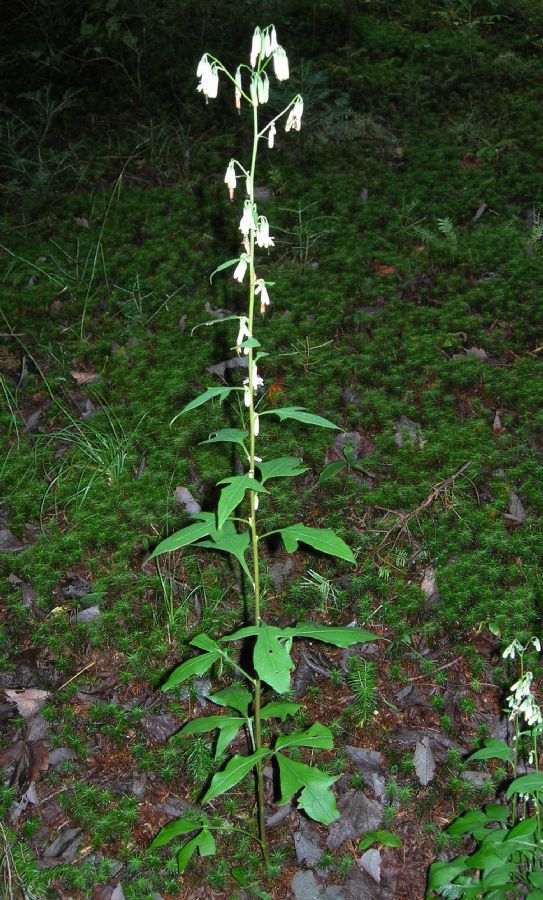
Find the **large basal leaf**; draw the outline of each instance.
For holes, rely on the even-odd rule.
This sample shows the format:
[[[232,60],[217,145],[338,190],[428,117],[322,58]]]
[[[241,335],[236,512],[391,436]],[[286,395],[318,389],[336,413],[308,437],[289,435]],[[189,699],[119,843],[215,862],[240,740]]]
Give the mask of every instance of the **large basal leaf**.
[[[289,419],[292,419],[303,423],[336,430],[341,430],[339,426],[324,418],[318,415],[308,413],[304,407],[295,406],[293,407],[285,407],[274,409],[266,410],[260,415],[272,414],[278,416],[281,421]]]
[[[376,640],[377,637],[364,629],[356,627],[339,627],[327,626],[311,622],[302,622],[293,627],[284,629],[284,634],[288,636],[306,638],[312,640],[316,640],[343,648],[349,647],[357,643],[361,643]]]
[[[543,772],[534,772],[534,773],[516,778],[509,786],[507,790],[506,797],[508,799],[514,794],[538,794],[543,791]]]
[[[225,716],[203,716],[187,723],[179,732],[180,735],[199,734],[218,729],[219,733],[216,749],[215,758],[220,757],[224,751],[235,737],[240,729],[246,722],[245,718]]]
[[[218,387],[209,387],[201,394],[191,401],[172,419],[170,424],[172,424],[182,415],[197,408],[202,405],[214,399],[218,399],[222,403],[230,393],[232,391],[238,388],[224,386]]]
[[[429,871],[428,886],[429,889],[436,890],[454,881],[456,877],[468,869],[467,860],[466,856],[456,857],[452,862],[438,862],[431,864]]]
[[[330,776],[310,766],[295,761],[278,752],[276,756],[279,765],[281,788],[281,794],[280,805],[288,802],[297,792],[302,790],[298,801],[298,807],[304,810],[312,819],[327,825],[336,820],[339,816],[334,795],[330,788],[333,783],[338,780],[339,776]]]
[[[240,685],[230,685],[217,692],[207,698],[212,702],[216,704],[232,708],[246,716],[248,715],[249,705],[252,699],[252,694]]]
[[[187,834],[201,827],[201,821],[192,818],[188,816],[185,816],[170,822],[162,828],[150,845],[150,849],[152,849],[163,846],[179,836]]]
[[[248,438],[249,434],[248,432],[240,429],[232,428],[225,428],[212,433],[207,440],[200,442],[200,444],[209,444],[221,442],[225,442],[236,443],[245,448],[244,441]]]
[[[223,536],[218,535],[216,540],[204,541],[198,544],[199,547],[208,548],[213,550],[226,552],[234,556],[239,562],[250,581],[252,581],[252,577],[250,572],[244,555],[250,543],[250,536],[248,531],[237,533],[234,528],[226,530],[226,526],[233,524],[226,522]]]
[[[319,723],[314,723],[310,728],[305,731],[297,731],[284,735],[279,735],[276,741],[275,749],[279,750],[287,748],[300,746],[312,748],[329,750],[333,748],[333,739],[332,734],[327,727]]]
[[[352,563],[356,562],[351,549],[345,542],[330,529],[324,529],[309,527],[300,523],[278,530],[282,537],[286,550],[290,553],[296,551],[300,541],[319,551],[345,560]]]
[[[278,718],[282,722],[286,721],[287,716],[294,716],[300,707],[300,704],[284,701],[274,701],[265,705],[261,710],[261,719],[264,721],[273,718]]]
[[[221,655],[220,651],[210,651],[210,652],[194,657],[184,662],[173,671],[161,689],[163,691],[170,690],[188,679],[195,676],[199,676],[208,671]]]
[[[260,471],[262,484],[269,478],[282,477],[294,477],[307,471],[307,467],[303,466],[301,459],[298,457],[283,457],[256,463]]]
[[[221,491],[218,506],[217,516],[218,520],[218,528],[221,529],[231,514],[243,500],[248,490],[268,493],[267,489],[259,482],[247,475],[241,476],[231,476],[220,481],[219,485],[227,485]]]
[[[241,781],[256,764],[260,760],[266,757],[270,751],[263,749],[249,756],[242,756],[236,755],[230,759],[225,768],[213,776],[210,786],[208,790],[202,799],[202,803],[206,803],[229,790]]]

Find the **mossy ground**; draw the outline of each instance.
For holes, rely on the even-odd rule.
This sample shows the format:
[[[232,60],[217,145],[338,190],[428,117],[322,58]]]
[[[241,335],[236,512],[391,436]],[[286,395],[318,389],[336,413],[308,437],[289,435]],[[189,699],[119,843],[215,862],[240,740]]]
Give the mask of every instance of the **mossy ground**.
[[[276,150],[264,156],[257,183],[270,189],[261,206],[277,231],[277,247],[258,267],[274,283],[272,312],[258,324],[259,339],[270,356],[262,366],[269,403],[301,404],[364,436],[366,476],[341,475],[321,487],[316,483],[331,441],[329,432],[265,423],[260,441],[268,456],[301,455],[310,472],[297,484],[281,483],[260,511],[263,530],[295,520],[336,529],[358,554],[353,572],[307,554],[297,562],[296,577],[278,592],[269,584],[266,604],[277,620],[294,621],[312,612],[315,599],[299,586],[303,572],[315,567],[338,587],[322,614],[337,624],[359,618],[390,643],[376,676],[388,701],[407,679],[422,674],[428,698],[447,694],[435,670],[458,656],[466,678],[461,698],[480,709],[507,680],[497,652],[511,638],[541,633],[543,382],[541,369],[543,288],[539,112],[541,68],[534,37],[521,15],[470,30],[408,5],[396,14],[358,13],[349,45],[313,58],[304,73],[306,115],[301,136],[281,136]],[[207,280],[215,266],[236,254],[239,203],[229,204],[221,181],[229,156],[244,154],[244,121],[223,115],[214,131],[215,105],[202,109],[195,95],[194,115],[205,138],[196,134],[188,171],[174,170],[155,145],[146,145],[122,171],[103,143],[84,136],[85,158],[77,183],[59,181],[45,195],[23,184],[7,198],[3,217],[1,366],[4,397],[1,489],[6,525],[29,546],[16,554],[0,554],[4,669],[16,672],[20,659],[34,652],[60,674],[45,712],[60,745],[75,749],[75,759],[41,778],[44,795],[59,790],[65,815],[85,830],[95,859],[31,876],[46,891],[76,890],[89,898],[93,884],[110,880],[120,859],[126,897],[185,896],[172,866],[145,849],[161,822],[150,803],[170,786],[182,797],[196,797],[213,764],[206,744],[193,741],[190,760],[177,744],[154,741],[142,730],[138,695],[158,686],[196,626],[218,634],[244,619],[236,575],[222,559],[189,551],[164,564],[178,585],[171,616],[158,573],[144,563],[148,549],[187,520],[174,499],[175,486],[185,485],[211,507],[215,481],[231,473],[233,460],[218,446],[197,446],[236,411],[208,405],[169,425],[180,407],[214,379],[204,368],[232,355],[233,325],[191,330],[213,316],[204,307],[243,311],[244,294],[226,273]],[[427,837],[465,802],[478,802],[464,781],[451,787],[455,767],[444,766],[436,786],[422,789],[400,757],[389,760],[398,783],[411,788],[390,827],[406,828],[419,868],[432,859]],[[154,782],[144,799],[104,792],[104,766],[95,786],[84,786],[96,745],[112,760],[111,769],[153,773]],[[335,722],[339,743],[385,746],[389,710],[383,706],[382,727],[338,716],[333,688],[318,712],[322,722]],[[67,572],[79,573],[99,596],[100,619],[75,625],[73,611],[85,606],[60,590]],[[466,710],[433,700],[430,725],[474,735],[474,720]],[[197,876],[232,897],[237,889],[220,863],[201,864]],[[398,515],[416,510],[438,485],[469,461],[467,470],[399,529]],[[43,822],[27,811],[16,827],[18,839],[31,844]],[[419,584],[426,569],[434,568],[439,598],[430,605]],[[37,427],[29,434],[21,413],[45,405]],[[164,706],[182,721],[190,701],[172,698]],[[13,575],[34,587],[35,599],[26,607]],[[407,897],[421,896],[420,874],[400,885]],[[66,428],[79,434],[88,452],[61,441]],[[512,494],[520,497],[526,516],[508,518]],[[133,149],[124,131],[115,136],[126,158]],[[99,682],[109,673],[115,684],[100,700]],[[88,397],[97,411],[81,420],[81,405]],[[100,376],[78,386],[71,372]],[[92,662],[90,668],[59,692],[56,688]],[[96,692],[97,701],[83,704],[77,692]],[[490,623],[503,644],[487,636]],[[236,853],[247,863],[245,844]]]

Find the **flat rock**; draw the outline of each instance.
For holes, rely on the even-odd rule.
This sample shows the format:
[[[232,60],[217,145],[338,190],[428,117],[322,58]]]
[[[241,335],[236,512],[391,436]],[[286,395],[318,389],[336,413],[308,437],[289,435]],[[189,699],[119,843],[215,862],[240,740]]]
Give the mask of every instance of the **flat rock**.
[[[94,605],[84,609],[73,612],[70,616],[70,624],[79,624],[94,621],[101,618],[102,614],[99,606]]]
[[[292,897],[296,900],[346,900],[346,896],[342,887],[335,885],[324,887],[319,883],[312,871],[297,870],[291,884]]]
[[[180,722],[164,712],[160,714],[150,715],[142,719],[141,724],[147,736],[158,741],[164,742],[181,727]]]
[[[345,746],[345,752],[348,757],[362,774],[377,773],[384,771],[384,757],[380,752],[370,749],[351,746]]]
[[[369,874],[359,867],[355,867],[350,871],[345,880],[343,886],[344,895],[345,900],[395,900],[396,896],[396,881],[393,871],[384,870],[382,873],[382,880],[379,885]]]
[[[322,849],[319,845],[320,835],[318,831],[302,818],[299,827],[294,834],[294,843],[297,861],[300,864],[304,864],[309,868],[313,868],[317,867],[322,855]]]
[[[397,744],[401,746],[413,746],[427,738],[436,761],[441,762],[446,760],[450,749],[454,749],[463,754],[467,753],[468,749],[446,735],[442,733],[408,728],[401,728],[389,735],[389,741],[393,744]]]
[[[341,817],[330,825],[326,845],[328,849],[337,850],[346,840],[354,840],[362,836],[366,831],[378,829],[381,825],[383,816],[383,804],[369,798],[361,791],[350,789],[339,800],[337,805]]]
[[[17,538],[15,536],[8,527],[2,527],[0,530],[0,553],[3,552],[17,553],[25,548],[25,544]]]

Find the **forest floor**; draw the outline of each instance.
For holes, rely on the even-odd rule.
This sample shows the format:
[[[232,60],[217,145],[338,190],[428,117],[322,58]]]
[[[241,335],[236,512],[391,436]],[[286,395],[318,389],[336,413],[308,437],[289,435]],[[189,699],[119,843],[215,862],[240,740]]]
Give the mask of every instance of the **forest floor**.
[[[501,656],[509,641],[541,634],[543,399],[543,304],[540,58],[486,30],[472,45],[443,25],[423,33],[377,18],[368,29],[368,52],[353,75],[348,53],[306,68],[306,111],[301,135],[282,135],[257,176],[259,204],[278,240],[260,268],[274,284],[272,310],[258,325],[267,404],[301,405],[339,423],[345,432],[319,431],[297,423],[265,432],[274,456],[299,455],[308,471],[280,486],[260,511],[265,531],[294,520],[334,529],[355,550],[356,568],[306,551],[291,557],[272,545],[264,552],[266,618],[282,626],[313,617],[330,625],[360,624],[377,637],[353,652],[299,643],[291,697],[303,705],[296,724],[318,720],[333,730],[336,749],[318,757],[336,781],[340,821],[328,827],[308,822],[292,806],[278,807],[271,774],[266,783],[273,878],[266,881],[254,844],[225,835],[217,858],[195,859],[181,879],[170,850],[148,849],[160,827],[196,803],[218,762],[207,735],[181,739],[174,734],[196,709],[205,711],[215,676],[196,679],[187,691],[164,693],[159,688],[195,633],[222,634],[244,624],[243,584],[226,557],[187,548],[157,561],[147,559],[156,542],[188,522],[187,511],[213,508],[215,482],[233,472],[219,444],[197,445],[224,423],[225,407],[209,404],[169,425],[176,412],[200,391],[237,375],[215,364],[233,358],[234,327],[193,329],[203,321],[242,311],[245,294],[226,272],[208,281],[213,268],[237,253],[238,202],[229,204],[222,177],[230,156],[247,153],[242,122],[232,116],[214,129],[215,106],[207,106],[205,137],[192,138],[191,156],[175,169],[164,146],[124,147],[123,165],[97,150],[79,183],[9,193],[2,220],[0,378],[3,395],[0,531],[1,661],[0,744],[3,877],[11,876],[14,896],[103,899],[218,897],[423,898],[429,863],[461,852],[442,829],[461,813],[499,796],[504,772],[465,758],[489,736],[508,737],[503,696],[518,670]],[[213,809],[252,821],[254,792],[247,779]],[[397,834],[401,848],[382,848],[361,866],[360,838],[377,827]],[[342,459],[346,465],[329,480],[318,481],[325,465]],[[528,660],[538,686],[543,670],[535,653]],[[242,886],[230,874],[237,865],[244,871]],[[371,113],[363,98],[370,85]]]

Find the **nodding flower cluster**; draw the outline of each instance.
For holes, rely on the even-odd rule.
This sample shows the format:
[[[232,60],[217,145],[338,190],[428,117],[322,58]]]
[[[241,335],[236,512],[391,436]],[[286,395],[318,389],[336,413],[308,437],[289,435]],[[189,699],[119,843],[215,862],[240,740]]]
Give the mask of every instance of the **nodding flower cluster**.
[[[217,98],[219,81],[218,68],[215,62],[209,62],[208,54],[204,54],[199,63],[197,69],[197,77],[201,79],[196,89],[203,93],[207,100]]]
[[[509,718],[512,719],[520,715],[524,718],[528,726],[533,726],[543,722],[543,717],[539,706],[536,701],[531,689],[533,677],[532,672],[526,672],[516,683],[511,686],[512,693],[507,697],[507,701],[510,713]]]

